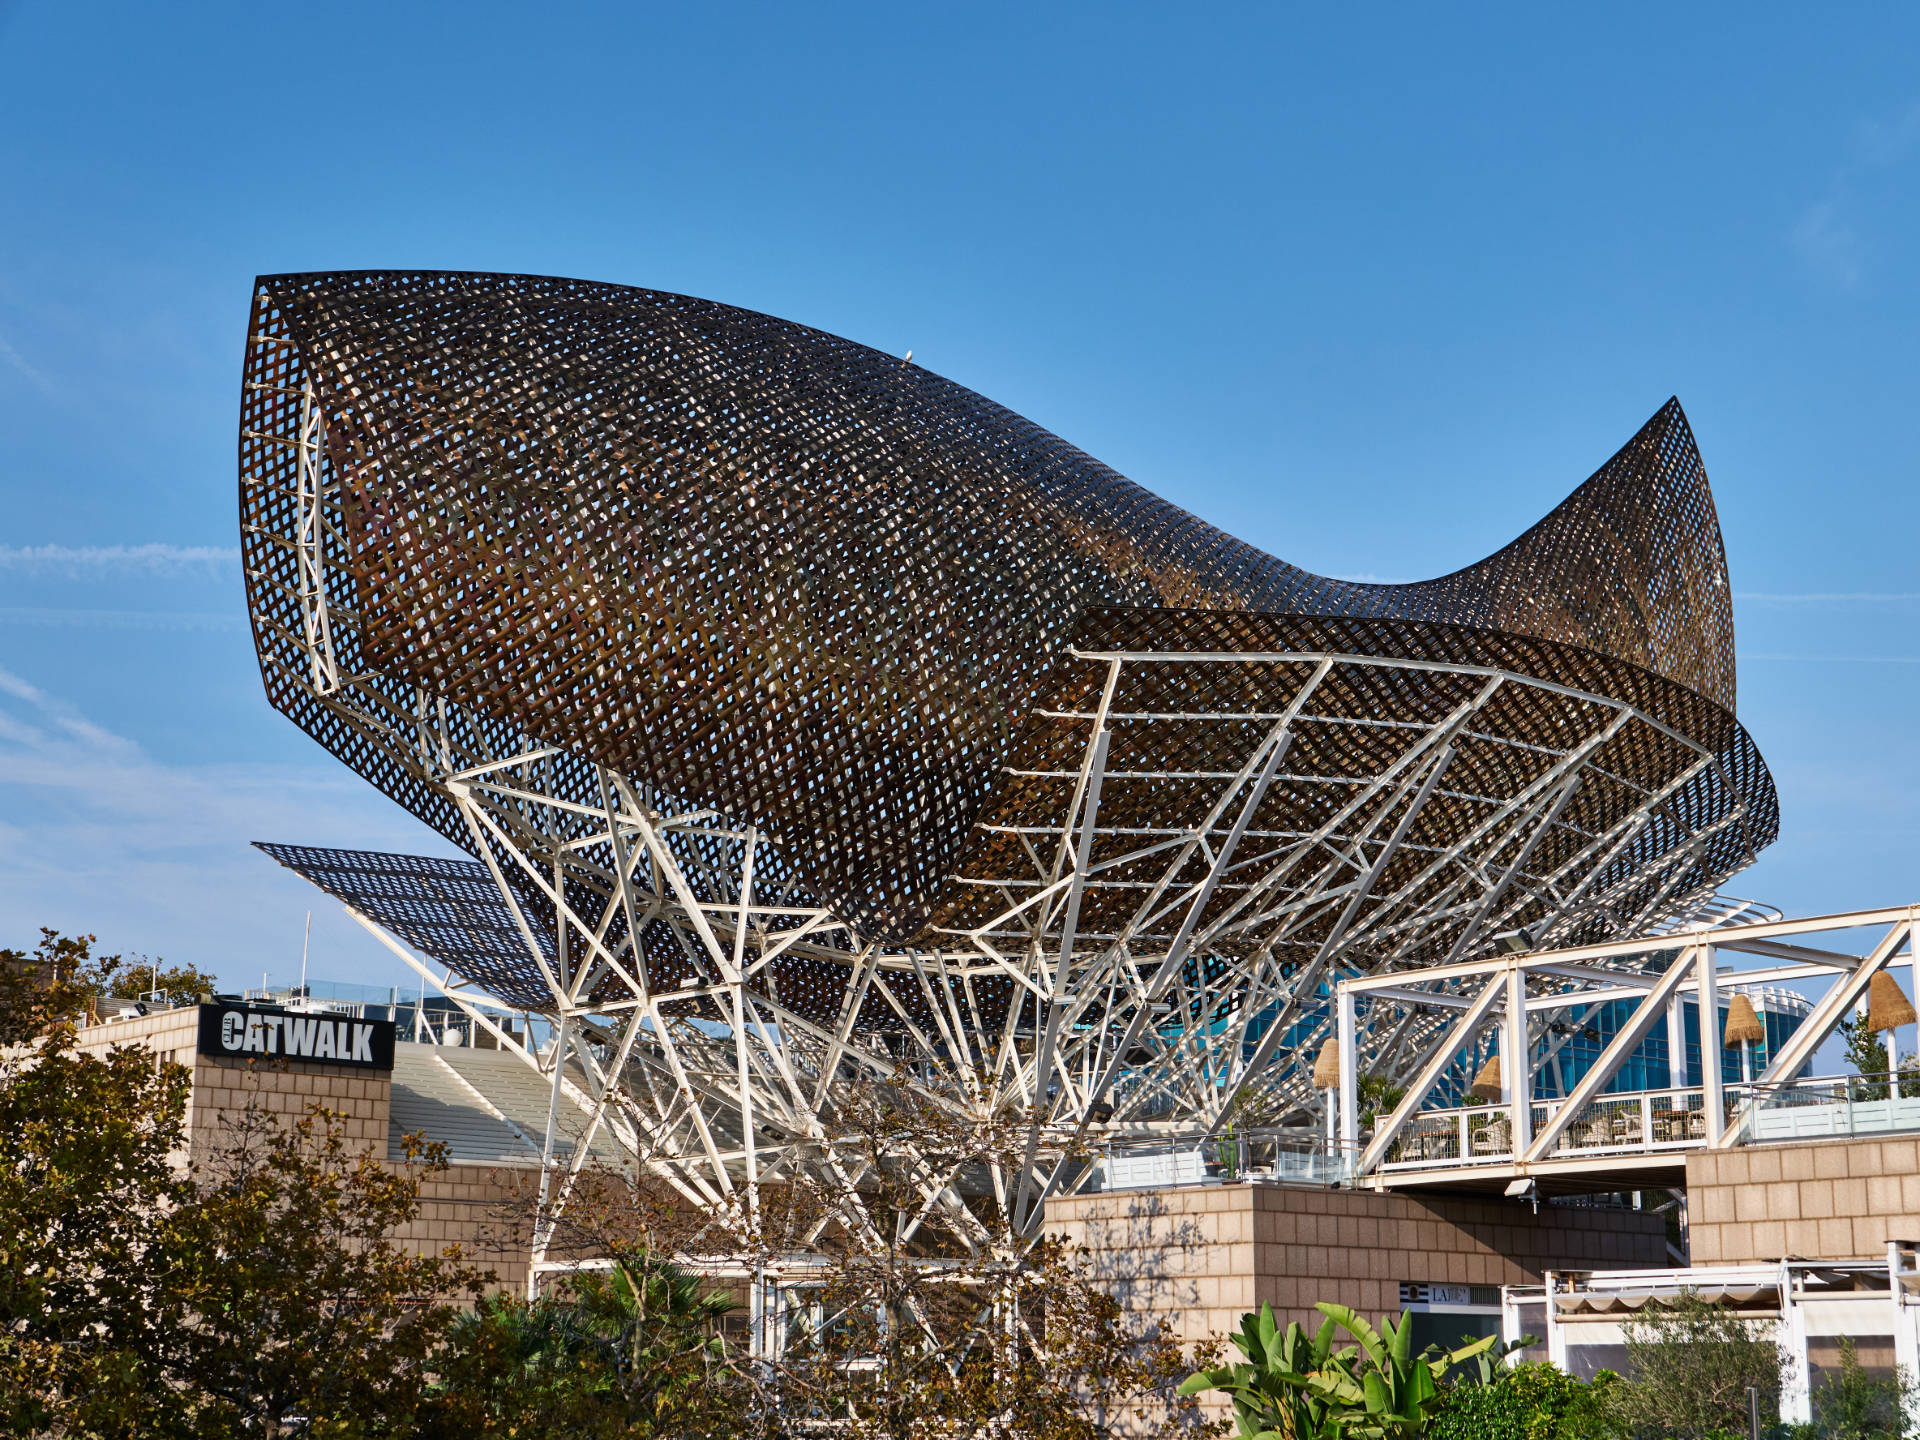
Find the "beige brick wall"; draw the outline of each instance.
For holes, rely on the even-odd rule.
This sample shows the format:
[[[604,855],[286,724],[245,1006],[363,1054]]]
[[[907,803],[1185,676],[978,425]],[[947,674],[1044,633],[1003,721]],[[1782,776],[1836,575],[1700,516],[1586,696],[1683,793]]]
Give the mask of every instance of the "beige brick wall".
[[[1687,1184],[1691,1258],[1695,1264],[1730,1263],[1797,1257],[1811,1259],[1864,1259],[1884,1256],[1887,1239],[1920,1239],[1920,1138],[1856,1139],[1747,1147],[1687,1156]]]
[[[314,1102],[341,1113],[350,1149],[372,1149],[384,1162],[389,1144],[391,1086],[389,1074],[350,1067],[197,1056],[198,1010],[189,1007],[144,1017],[113,1021],[81,1031],[80,1049],[100,1054],[117,1045],[136,1044],[158,1049],[162,1057],[192,1068],[193,1080],[187,1113],[188,1147],[194,1159],[204,1161],[219,1144],[227,1125],[253,1104],[282,1121],[302,1117]],[[514,1222],[510,1201],[526,1172],[475,1165],[454,1165],[440,1175],[424,1177],[417,1219],[393,1237],[418,1253],[439,1253],[453,1243],[461,1246],[473,1264],[493,1270],[501,1287],[525,1287],[527,1239]]]
[[[383,1072],[336,1066],[199,1056],[196,1063],[190,1112],[191,1142],[198,1154],[218,1141],[227,1122],[254,1106],[281,1120],[295,1120],[306,1114],[309,1105],[318,1104],[342,1115],[345,1140],[352,1149],[373,1148],[383,1159],[387,1152],[391,1095],[390,1076]]]
[[[460,1245],[468,1264],[494,1272],[495,1288],[524,1293],[531,1236],[520,1200],[537,1177],[537,1171],[456,1163],[440,1174],[423,1178],[419,1210],[414,1222],[392,1237],[419,1254],[440,1254],[450,1245]]]
[[[1665,1230],[1661,1217],[1627,1211],[1532,1206],[1503,1200],[1447,1199],[1244,1183],[1218,1186],[1110,1192],[1049,1203],[1046,1229],[1085,1247],[1092,1272],[1137,1310],[1164,1323],[1185,1342],[1237,1329],[1242,1314],[1270,1302],[1283,1326],[1290,1319],[1317,1326],[1316,1301],[1343,1302],[1370,1316],[1397,1312],[1400,1282],[1496,1285],[1539,1281],[1545,1269],[1618,1269],[1666,1265]]]
[[[390,1078],[386,1073],[332,1065],[292,1065],[269,1059],[246,1060],[196,1055],[198,1010],[191,1006],[146,1016],[107,1022],[80,1031],[79,1049],[100,1054],[118,1045],[138,1044],[159,1050],[161,1057],[192,1068],[193,1080],[187,1115],[188,1144],[196,1156],[204,1155],[222,1133],[222,1117],[237,1117],[251,1102],[279,1117],[304,1115],[308,1103],[320,1103],[343,1114],[348,1141],[356,1148],[371,1146],[386,1154],[390,1108]]]

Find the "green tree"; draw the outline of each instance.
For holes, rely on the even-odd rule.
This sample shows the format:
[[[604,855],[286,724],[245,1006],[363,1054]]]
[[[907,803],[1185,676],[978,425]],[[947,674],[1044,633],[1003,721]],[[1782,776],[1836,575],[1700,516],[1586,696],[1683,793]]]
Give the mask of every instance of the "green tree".
[[[1312,1337],[1295,1321],[1280,1332],[1270,1305],[1264,1303],[1257,1314],[1244,1314],[1240,1332],[1229,1337],[1244,1359],[1191,1375],[1180,1388],[1191,1396],[1218,1389],[1231,1399],[1242,1436],[1276,1435],[1283,1440],[1307,1440],[1331,1433],[1337,1402],[1314,1387],[1311,1381],[1335,1365],[1336,1322],[1328,1317]]]
[[[140,1046],[117,1046],[101,1056],[80,1051],[75,1018],[110,967],[91,955],[91,939],[46,932],[35,952],[0,951],[0,1174],[0,1433],[70,1437],[279,1435],[296,1426],[312,1436],[403,1435],[414,1425],[429,1365],[453,1317],[444,1297],[476,1286],[480,1277],[453,1257],[414,1257],[388,1237],[417,1214],[419,1181],[438,1161],[395,1173],[376,1155],[351,1153],[340,1116],[318,1109],[287,1128],[256,1112],[242,1118],[204,1167],[189,1172],[180,1162],[190,1075]]]
[[[1898,1440],[1920,1431],[1920,1398],[1911,1375],[1900,1373],[1882,1379],[1869,1374],[1859,1361],[1854,1340],[1844,1336],[1839,1339],[1840,1367],[1824,1377],[1812,1398],[1815,1433],[1823,1440]]]
[[[1549,1363],[1520,1363],[1497,1371],[1486,1384],[1462,1383],[1448,1389],[1429,1433],[1432,1440],[1611,1440],[1624,1432],[1613,1403],[1619,1377],[1604,1370],[1590,1383],[1571,1377]]]
[[[1881,1033],[1868,1030],[1865,1016],[1858,1016],[1841,1022],[1839,1032],[1844,1042],[1844,1056],[1859,1075],[1882,1077],[1876,1082],[1853,1082],[1851,1089],[1856,1100],[1878,1100],[1886,1097],[1886,1077],[1889,1070],[1888,1053]],[[1899,1065],[1899,1094],[1906,1098],[1920,1097],[1920,1061],[1909,1059]]]
[[[1012,1110],[976,1121],[959,1119],[904,1086],[871,1083],[845,1094],[834,1124],[838,1166],[795,1162],[776,1184],[741,1190],[735,1210],[719,1216],[605,1175],[578,1188],[554,1223],[555,1249],[587,1254],[722,1255],[804,1272],[792,1291],[779,1354],[754,1358],[736,1346],[728,1354],[727,1404],[742,1404],[752,1433],[787,1434],[809,1425],[853,1438],[990,1435],[1008,1440],[1091,1440],[1115,1433],[1207,1433],[1210,1423],[1176,1389],[1192,1365],[1169,1336],[1136,1320],[1086,1274],[1081,1257],[1057,1236],[1031,1243],[1015,1232],[1002,1197],[982,1184],[963,1200],[977,1236],[969,1249],[927,1222],[926,1175],[975,1176],[1018,1169],[1027,1134],[1027,1117]]]
[[[1321,1301],[1316,1308],[1327,1320],[1310,1341],[1296,1324],[1281,1336],[1269,1305],[1243,1319],[1242,1333],[1232,1338],[1248,1362],[1197,1372],[1182,1385],[1183,1394],[1219,1389],[1231,1396],[1242,1435],[1252,1440],[1329,1440],[1340,1435],[1369,1440],[1415,1440],[1427,1434],[1443,1403],[1442,1379],[1454,1365],[1483,1353],[1494,1344],[1494,1336],[1483,1337],[1449,1353],[1433,1347],[1417,1356],[1412,1351],[1411,1315],[1382,1319],[1377,1329],[1348,1307]],[[1335,1326],[1349,1333],[1357,1343],[1335,1351],[1332,1347]]]
[[[1748,1423],[1748,1388],[1755,1387],[1761,1391],[1763,1415],[1771,1424],[1777,1415],[1782,1363],[1780,1353],[1760,1324],[1687,1293],[1672,1300],[1654,1303],[1623,1325],[1629,1382],[1615,1391],[1615,1411],[1633,1433],[1677,1440],[1743,1431]]]
[[[202,1167],[195,1193],[165,1224],[163,1244],[186,1320],[168,1335],[167,1371],[184,1392],[184,1407],[201,1431],[275,1437],[294,1431],[317,1436],[405,1433],[425,1398],[434,1359],[456,1314],[446,1300],[459,1292],[478,1297],[485,1278],[452,1249],[440,1255],[418,1255],[390,1237],[418,1214],[421,1179],[445,1167],[444,1148],[410,1142],[407,1167],[390,1168],[379,1154],[350,1147],[340,1114],[315,1106],[291,1124],[253,1107],[234,1120],[217,1153]]]
[[[158,1355],[179,1311],[163,1277],[167,1262],[156,1231],[161,1219],[191,1200],[191,1187],[169,1160],[181,1139],[190,1078],[181,1066],[157,1064],[145,1048],[120,1047],[102,1057],[78,1052],[73,1018],[84,999],[91,941],[46,931],[36,952],[0,951],[0,1249],[0,1433],[58,1431],[72,1436],[159,1434],[168,1422]]]
[[[38,1022],[29,1033],[41,1034],[56,1017],[78,1016],[100,997],[137,998],[158,991],[170,1005],[185,1005],[218,988],[215,978],[190,964],[172,965],[140,955],[94,955],[95,936],[87,935],[69,937],[43,927],[41,943],[32,953],[0,949],[0,961],[16,982],[11,992],[18,1016],[38,1015]],[[57,996],[60,1008],[50,1010],[49,1003]],[[34,990],[40,994],[37,1003],[28,998]]]
[[[432,1407],[438,1429],[461,1435],[561,1434],[591,1440],[607,1436],[671,1435],[691,1440],[708,1435],[737,1434],[749,1417],[749,1395],[718,1332],[719,1321],[736,1303],[684,1270],[639,1252],[613,1256],[608,1274],[581,1273],[532,1303],[508,1296],[491,1297],[454,1325],[448,1349],[438,1360]]]
[[[114,957],[117,962],[112,971],[101,974],[101,994],[121,998],[142,999],[157,991],[167,1005],[180,1006],[194,1003],[200,995],[215,992],[219,987],[216,978],[190,964],[168,965],[163,961],[135,957]]]

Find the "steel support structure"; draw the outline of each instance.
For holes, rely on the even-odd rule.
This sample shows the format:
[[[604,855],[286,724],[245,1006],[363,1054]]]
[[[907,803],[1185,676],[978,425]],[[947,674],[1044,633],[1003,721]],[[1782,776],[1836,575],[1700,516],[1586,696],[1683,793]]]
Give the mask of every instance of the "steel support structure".
[[[293,558],[292,569],[249,569],[269,691],[299,696],[305,723],[354,746],[361,766],[463,840],[489,873],[517,937],[515,1007],[547,1017],[555,1036],[544,1050],[506,1044],[551,1080],[553,1124],[585,1123],[564,1167],[551,1146],[538,1243],[543,1246],[598,1133],[613,1137],[638,1166],[752,1241],[759,1188],[816,1165],[842,1178],[850,1234],[875,1234],[837,1136],[843,1097],[875,1082],[901,1087],[965,1126],[1017,1112],[1028,1130],[1021,1161],[983,1177],[912,1154],[923,1206],[912,1222],[960,1254],[984,1255],[990,1239],[962,1192],[984,1184],[1031,1240],[1050,1197],[1093,1180],[1082,1158],[1102,1136],[1209,1136],[1249,1105],[1318,1129],[1326,1102],[1309,1077],[1317,1043],[1335,1025],[1350,1075],[1338,1089],[1341,1144],[1358,1146],[1357,1077],[1403,1082],[1434,1071],[1448,1033],[1422,1007],[1485,970],[1446,959],[1637,931],[1711,895],[1700,856],[1751,817],[1723,753],[1625,700],[1487,664],[1339,650],[1080,648],[1067,661],[1094,676],[1086,700],[1035,716],[1069,738],[1045,764],[1010,761],[1004,782],[1061,802],[984,812],[944,907],[915,944],[875,944],[798,882],[777,838],[383,671],[361,655],[353,578],[343,571],[341,496],[310,385],[300,403],[292,494],[254,508],[286,522],[248,532],[249,553]],[[434,980],[479,1022],[490,1026],[487,977],[448,969]],[[1339,986],[1381,974],[1420,978],[1419,999],[1380,990],[1358,1017]]]
[[[1335,998],[1344,1037],[1354,1015],[1380,1005],[1424,1012],[1437,1034],[1398,1106],[1373,1129],[1354,1166],[1353,1178],[1377,1185],[1444,1182],[1470,1169],[1523,1181],[1544,1174],[1625,1171],[1645,1162],[1671,1162],[1675,1149],[1727,1147],[1742,1142],[1757,1111],[1799,1074],[1864,994],[1874,974],[1892,964],[1913,965],[1918,907],[1893,907],[1797,919],[1752,921],[1659,932],[1598,944],[1437,966],[1404,976],[1359,976],[1340,981]],[[1414,1126],[1474,1105],[1464,1099],[1441,1113],[1425,1108],[1434,1091],[1490,1026],[1498,1027],[1508,1131],[1480,1154],[1443,1144],[1438,1155],[1400,1153]],[[1721,1005],[1737,990],[1769,983],[1826,987],[1759,1077],[1739,1087],[1730,1105],[1721,1078]],[[1534,1094],[1553,1054],[1550,1017],[1621,1001],[1632,1005],[1601,1052],[1565,1095]],[[1621,1093],[1614,1082],[1650,1034],[1663,1025],[1673,1050],[1666,1089]],[[1659,1108],[1663,1122],[1568,1146],[1569,1133],[1590,1122],[1597,1107],[1630,1105]],[[1697,1000],[1703,1059],[1701,1085],[1686,1086],[1679,1004],[1689,991]],[[1862,955],[1806,942],[1840,931],[1874,937]],[[1342,1052],[1341,1094],[1351,1093],[1358,1064]],[[1720,965],[1725,955],[1751,956],[1766,962],[1743,970]]]

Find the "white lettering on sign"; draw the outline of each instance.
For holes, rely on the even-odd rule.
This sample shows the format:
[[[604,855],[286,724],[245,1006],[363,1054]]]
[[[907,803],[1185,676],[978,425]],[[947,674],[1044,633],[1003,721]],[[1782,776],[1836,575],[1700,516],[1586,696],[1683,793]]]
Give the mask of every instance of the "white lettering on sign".
[[[394,1030],[390,1021],[328,1015],[295,1014],[276,1009],[208,1003],[200,1006],[198,1053],[252,1061],[283,1058],[347,1066],[391,1068]]]
[[[304,1057],[313,1057],[315,1044],[315,1033],[320,1027],[320,1022],[314,1019],[292,1016],[288,1016],[285,1021],[286,1037],[286,1054]]]

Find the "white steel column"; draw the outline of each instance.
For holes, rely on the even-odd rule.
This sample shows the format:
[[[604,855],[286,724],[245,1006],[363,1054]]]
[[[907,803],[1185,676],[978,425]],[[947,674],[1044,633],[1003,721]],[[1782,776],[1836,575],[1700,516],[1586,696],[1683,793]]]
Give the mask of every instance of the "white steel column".
[[[1341,1153],[1349,1156],[1357,1150],[1359,1129],[1358,1092],[1358,1055],[1355,1019],[1355,1001],[1353,993],[1344,987],[1336,987],[1337,1043],[1340,1062],[1339,1121]]]
[[[1907,1278],[1920,1279],[1920,1254],[1916,1254],[1915,1241],[1892,1239],[1887,1242],[1887,1260],[1891,1310],[1891,1321],[1897,1367],[1909,1381],[1920,1376],[1920,1307],[1903,1283]]]
[[[533,1240],[528,1274],[527,1293],[529,1301],[537,1298],[539,1267],[545,1262],[552,1226],[549,1203],[560,1098],[563,1086],[570,1015],[562,1013],[555,1027],[553,1039],[553,1076],[543,1149]]]
[[[1548,1361],[1565,1373],[1568,1368],[1567,1346],[1564,1326],[1557,1321],[1556,1278],[1553,1270],[1547,1270],[1544,1275],[1545,1293],[1545,1336],[1548,1352]]]
[[[1669,1084],[1674,1090],[1688,1088],[1688,1075],[1684,1028],[1683,1000],[1677,993],[1667,1009],[1667,1039],[1669,1054]]]
[[[1805,1312],[1798,1304],[1794,1290],[1796,1278],[1790,1266],[1783,1263],[1779,1285],[1781,1314],[1780,1329],[1780,1347],[1783,1353],[1781,1373],[1780,1419],[1789,1424],[1812,1424],[1810,1373]]]
[[[1532,1079],[1527,1024],[1525,976],[1516,963],[1508,970],[1506,978],[1506,1017],[1503,1027],[1506,1055],[1502,1068],[1510,1115],[1511,1151],[1515,1156],[1525,1155],[1530,1145]]]
[[[1717,988],[1717,952],[1712,945],[1700,945],[1693,952],[1696,967],[1703,1097],[1707,1143],[1712,1146],[1722,1138],[1726,1121],[1722,1082],[1721,1028],[1718,1013]]]

